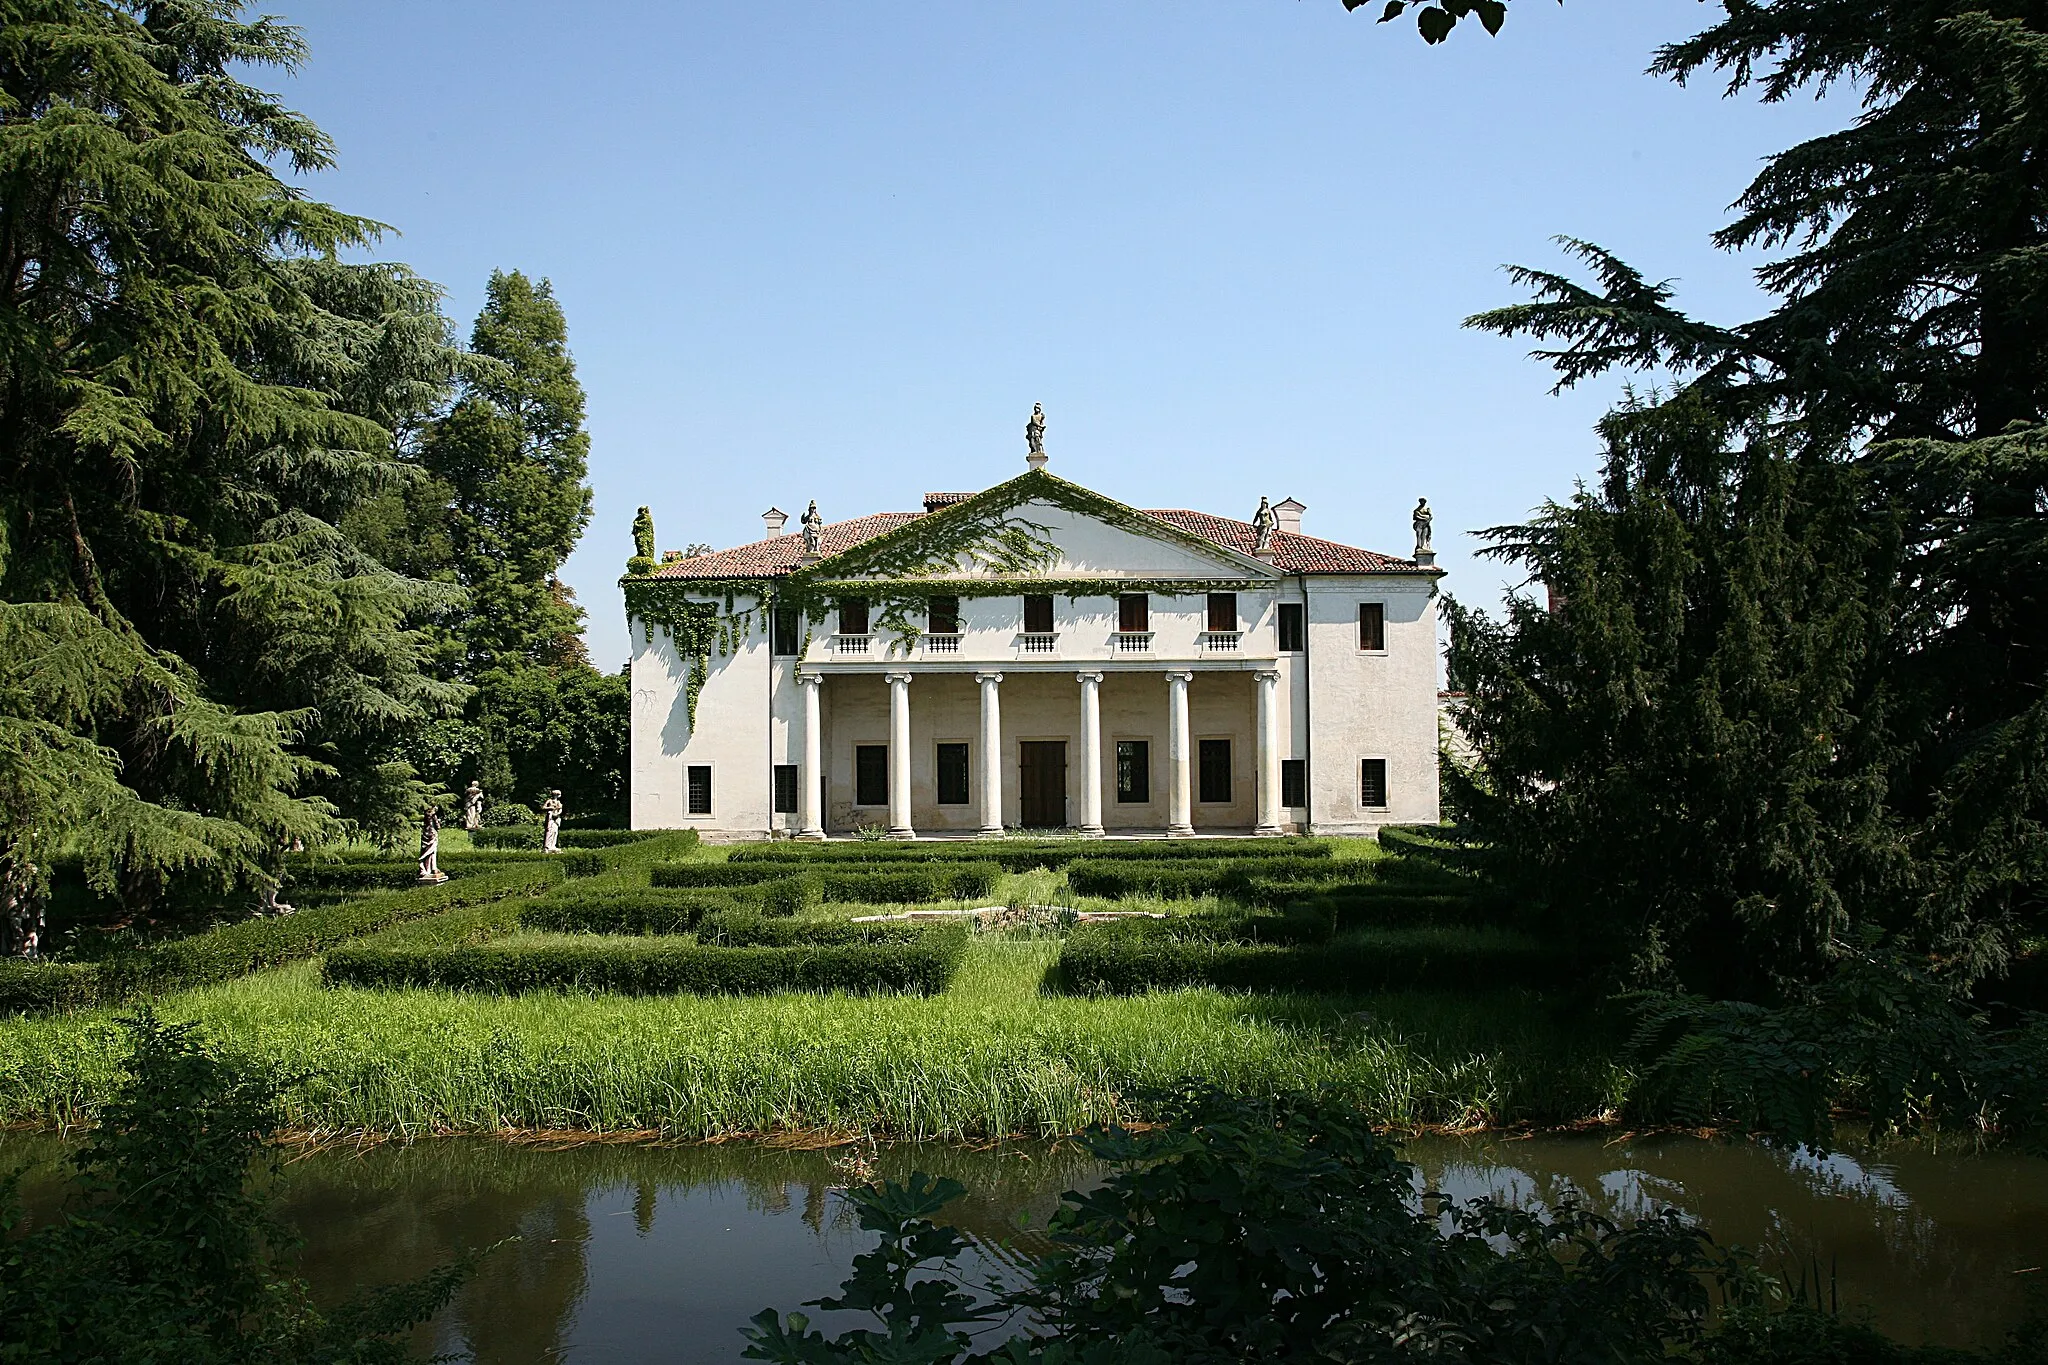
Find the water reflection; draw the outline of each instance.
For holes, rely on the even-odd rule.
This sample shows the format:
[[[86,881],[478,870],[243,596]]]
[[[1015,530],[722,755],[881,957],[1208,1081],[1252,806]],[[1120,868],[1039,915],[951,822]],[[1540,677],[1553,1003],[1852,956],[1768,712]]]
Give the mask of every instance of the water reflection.
[[[951,1213],[982,1250],[977,1272],[1001,1276],[1018,1253],[1043,1247],[1036,1235],[1063,1190],[1093,1181],[1094,1167],[1071,1145],[1015,1144],[984,1150],[934,1144],[798,1152],[745,1144],[670,1148],[588,1145],[552,1150],[479,1140],[444,1141],[315,1154],[284,1166],[276,1190],[280,1212],[308,1238],[302,1268],[323,1300],[424,1273],[464,1249],[520,1237],[491,1256],[446,1314],[420,1332],[416,1346],[488,1365],[540,1362],[723,1362],[737,1359],[740,1325],[767,1304],[786,1309],[835,1290],[853,1256],[871,1243],[833,1191],[852,1180],[928,1170],[957,1177],[973,1191]],[[1993,1343],[2024,1309],[2023,1286],[2048,1272],[2018,1273],[2048,1263],[2048,1160],[1901,1150],[1874,1157],[1775,1152],[1687,1139],[1416,1140],[1406,1150],[1434,1186],[1464,1199],[1486,1193],[1527,1206],[1573,1196],[1623,1219],[1672,1205],[1704,1220],[1720,1241],[1743,1243],[1792,1275],[1832,1279],[1845,1306],[1868,1308],[1884,1329],[1908,1338],[1962,1345]],[[0,1136],[0,1170],[31,1164],[24,1190],[33,1214],[48,1215],[61,1148],[53,1139]]]

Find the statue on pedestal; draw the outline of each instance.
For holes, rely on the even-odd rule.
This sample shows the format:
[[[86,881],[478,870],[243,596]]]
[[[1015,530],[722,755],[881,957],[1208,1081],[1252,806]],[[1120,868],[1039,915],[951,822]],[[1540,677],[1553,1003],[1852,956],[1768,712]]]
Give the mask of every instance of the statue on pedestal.
[[[478,781],[473,779],[466,791],[464,799],[464,829],[474,832],[481,827],[485,802],[485,794]]]
[[[628,574],[639,576],[651,572],[655,567],[655,532],[650,507],[642,506],[638,510],[632,529],[634,552],[627,565]]]
[[[37,834],[32,829],[21,836],[0,842],[0,951],[8,955],[32,959],[40,956],[40,939],[45,926],[44,900],[45,872],[34,860]]]
[[[429,802],[423,816],[418,880],[427,883],[437,883],[447,880],[447,876],[438,869],[438,840],[441,827],[441,816],[437,805]]]
[[[1046,419],[1041,404],[1034,403],[1033,411],[1028,420],[1025,431],[1029,454],[1044,455],[1044,434],[1046,426]]]
[[[542,803],[540,809],[543,816],[543,831],[542,850],[547,853],[559,853],[559,842],[564,810],[560,789],[551,789],[547,800]]]
[[[823,521],[818,511],[817,503],[815,499],[809,502],[807,510],[800,520],[805,556],[809,558],[817,558],[821,553]]]
[[[1252,553],[1254,557],[1265,558],[1274,552],[1274,538],[1278,525],[1278,517],[1271,507],[1268,499],[1262,496],[1252,522],[1256,534]]]
[[[1420,498],[1414,511],[1412,521],[1415,538],[1415,551],[1418,556],[1433,553],[1431,543],[1433,515],[1425,498]]]

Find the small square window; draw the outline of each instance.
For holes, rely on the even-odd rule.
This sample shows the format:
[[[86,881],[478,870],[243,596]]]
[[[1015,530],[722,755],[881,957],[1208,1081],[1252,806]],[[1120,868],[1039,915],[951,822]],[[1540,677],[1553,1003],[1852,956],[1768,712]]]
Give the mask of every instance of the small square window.
[[[889,800],[888,749],[886,745],[861,745],[855,747],[855,804],[861,806],[886,806]]]
[[[1125,740],[1116,742],[1116,802],[1123,804],[1140,804],[1149,802],[1149,742],[1142,740]]]
[[[869,604],[867,599],[861,598],[841,599],[838,605],[838,633],[842,635],[863,636],[869,634]]]
[[[1237,595],[1233,592],[1215,592],[1207,594],[1207,630],[1211,632],[1236,632],[1238,628]]]
[[[1232,800],[1231,743],[1228,739],[1203,739],[1198,742],[1198,800],[1205,803],[1226,803]]]
[[[1281,763],[1280,783],[1281,787],[1281,805],[1286,808],[1297,809],[1306,808],[1307,776],[1306,759],[1284,759]]]
[[[1361,806],[1368,808],[1384,808],[1388,806],[1388,782],[1387,761],[1382,758],[1366,758],[1361,761]]]
[[[1385,647],[1385,606],[1381,603],[1362,603],[1359,607],[1359,650],[1364,651],[1383,651]]]
[[[779,814],[795,814],[798,810],[799,784],[799,767],[793,764],[778,764],[773,767],[773,812]]]
[[[928,600],[927,633],[937,635],[956,635],[960,632],[959,617],[959,596],[933,596]]]
[[[1278,649],[1283,652],[1302,652],[1305,648],[1305,605],[1300,603],[1283,603],[1278,605]]]
[[[712,768],[708,765],[691,765],[686,768],[687,815],[712,815]]]
[[[1051,595],[1025,595],[1023,599],[1023,632],[1033,634],[1049,634],[1054,632],[1054,603]]]
[[[1149,630],[1149,597],[1145,594],[1124,594],[1119,596],[1119,630],[1123,632],[1145,632]]]
[[[970,774],[969,759],[969,744],[962,742],[937,744],[936,765],[937,805],[969,805]]]
[[[787,608],[775,608],[772,614],[772,653],[779,657],[790,657],[801,654],[803,617],[798,610]]]

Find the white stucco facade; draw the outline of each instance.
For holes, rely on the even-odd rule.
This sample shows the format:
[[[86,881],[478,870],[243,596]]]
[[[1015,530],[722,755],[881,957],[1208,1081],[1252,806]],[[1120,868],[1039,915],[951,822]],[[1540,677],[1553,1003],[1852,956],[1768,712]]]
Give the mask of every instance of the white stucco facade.
[[[898,836],[967,836],[1031,824],[1113,834],[1367,833],[1381,825],[1438,819],[1437,569],[1285,532],[1260,542],[1250,524],[1186,513],[1141,513],[1035,472],[968,500],[826,526],[813,556],[793,534],[661,566],[660,590],[711,603],[746,625],[727,652],[713,652],[690,720],[687,663],[664,628],[633,620],[631,803],[634,828],[699,828],[708,838],[833,837],[876,825]],[[865,578],[885,597],[906,581],[863,572],[861,551],[928,517],[974,518],[984,506],[1034,534],[1053,551],[1027,573],[995,574],[966,557],[917,571],[918,591],[958,598],[957,630],[902,638],[874,624],[866,635],[841,631],[835,604]],[[789,653],[778,652],[770,611],[807,575],[845,587]],[[1025,630],[1026,595],[1051,596],[1051,630]],[[1378,648],[1369,648],[1360,607],[1385,621]],[[1121,597],[1143,598],[1143,631],[1120,629],[1133,621]]]

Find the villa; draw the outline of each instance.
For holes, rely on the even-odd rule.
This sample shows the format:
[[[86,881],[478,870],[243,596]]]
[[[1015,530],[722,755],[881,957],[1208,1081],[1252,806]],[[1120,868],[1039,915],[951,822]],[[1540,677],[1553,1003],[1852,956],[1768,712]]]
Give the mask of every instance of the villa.
[[[920,509],[825,522],[811,506],[798,533],[772,508],[761,541],[657,563],[645,508],[625,586],[633,640],[631,814],[634,828],[695,828],[711,839],[838,836],[881,829],[892,837],[998,835],[1008,828],[1073,829],[1087,835],[1348,834],[1439,818],[1437,577],[1422,508],[1414,557],[1404,559],[1301,534],[1303,505],[1289,498],[1242,521],[1190,510],[1137,510],[1049,474],[1037,448],[1024,474],[978,493],[925,493]]]

